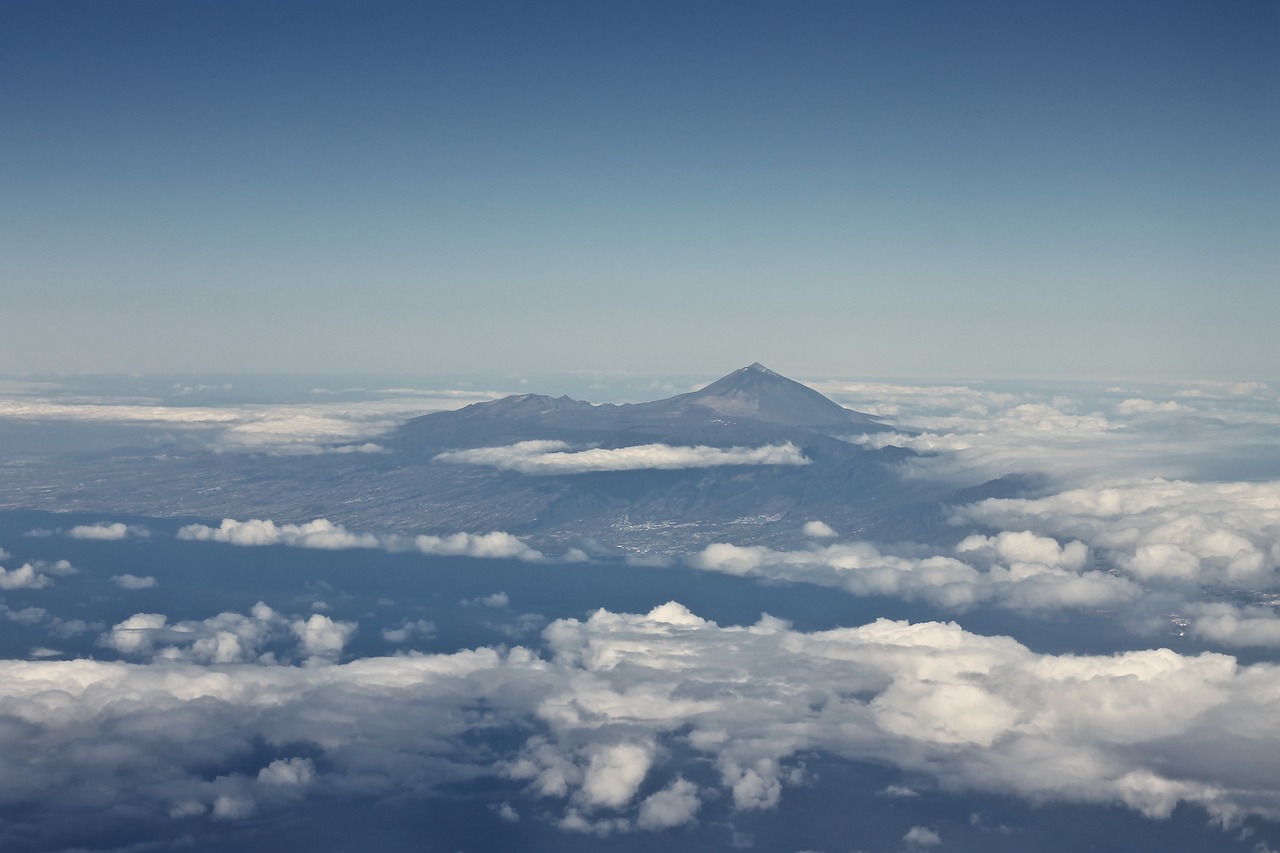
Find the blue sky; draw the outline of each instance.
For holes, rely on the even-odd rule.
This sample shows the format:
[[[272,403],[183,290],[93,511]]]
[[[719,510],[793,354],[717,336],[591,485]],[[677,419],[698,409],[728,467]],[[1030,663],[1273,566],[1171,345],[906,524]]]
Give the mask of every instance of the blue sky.
[[[676,3],[98,2],[4,3],[0,15],[0,272],[8,322],[0,343],[0,371],[311,371],[604,370],[717,374],[758,359],[785,373],[844,376],[1275,379],[1280,357],[1280,8],[1271,2],[1044,3]]]

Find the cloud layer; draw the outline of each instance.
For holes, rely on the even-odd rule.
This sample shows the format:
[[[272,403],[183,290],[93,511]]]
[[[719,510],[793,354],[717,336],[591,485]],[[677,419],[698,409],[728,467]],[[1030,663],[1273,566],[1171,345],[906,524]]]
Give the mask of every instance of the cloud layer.
[[[769,616],[750,627],[720,627],[671,602],[644,615],[598,611],[587,620],[560,619],[545,630],[546,657],[522,648],[466,650],[444,655],[408,654],[335,663],[356,626],[319,616],[284,617],[262,603],[247,614],[225,613],[204,621],[171,623],[161,614],[135,614],[102,636],[103,647],[144,663],[81,660],[0,662],[0,696],[11,724],[0,729],[0,807],[16,808],[55,797],[65,813],[107,814],[119,804],[176,822],[203,815],[230,821],[288,808],[298,797],[405,794],[481,774],[505,780],[531,797],[560,804],[562,829],[600,833],[662,829],[694,821],[707,797],[727,797],[738,811],[771,810],[803,776],[798,761],[809,751],[888,764],[956,790],[993,792],[1038,802],[1120,804],[1153,819],[1166,818],[1180,802],[1200,807],[1225,828],[1252,814],[1280,820],[1280,669],[1268,664],[1240,666],[1230,656],[1151,650],[1107,656],[1038,655],[1010,638],[977,636],[953,624],[885,621],[807,634]],[[468,736],[499,724],[527,729],[523,743],[507,752],[478,754],[467,746]],[[672,759],[683,753],[710,761],[715,778],[694,781]],[[269,748],[259,767],[239,766],[246,743]],[[282,666],[283,658],[263,650],[280,642],[307,666]]]

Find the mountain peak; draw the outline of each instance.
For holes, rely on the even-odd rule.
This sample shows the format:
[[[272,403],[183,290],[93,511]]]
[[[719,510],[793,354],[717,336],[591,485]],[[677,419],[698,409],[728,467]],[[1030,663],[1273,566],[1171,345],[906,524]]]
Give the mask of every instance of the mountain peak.
[[[813,389],[770,370],[758,361],[714,381],[698,391],[657,403],[684,409],[697,407],[724,418],[746,419],[799,426],[833,428],[850,426],[857,423],[874,424],[867,416],[846,409]]]

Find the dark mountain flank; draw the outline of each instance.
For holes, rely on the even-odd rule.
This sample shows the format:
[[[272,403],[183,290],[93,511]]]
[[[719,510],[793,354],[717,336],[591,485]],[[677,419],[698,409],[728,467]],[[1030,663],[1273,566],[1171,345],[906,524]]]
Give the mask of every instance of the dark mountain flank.
[[[818,392],[756,363],[738,370],[697,391],[657,401],[622,405],[592,404],[563,397],[520,395],[415,418],[384,443],[437,485],[421,498],[434,506],[425,515],[433,520],[448,516],[461,529],[503,529],[539,540],[588,541],[635,550],[682,550],[715,541],[793,544],[806,520],[822,519],[844,535],[893,540],[951,535],[942,522],[950,488],[901,478],[901,463],[914,452],[898,448],[870,449],[843,439],[865,433],[893,429],[870,415],[844,408]],[[759,464],[567,473],[534,469],[523,473],[481,465],[451,464],[460,450],[503,447],[531,440],[563,442],[563,452],[663,444],[675,447],[750,448],[790,445],[800,451],[809,464]],[[995,485],[991,494],[1007,491]]]

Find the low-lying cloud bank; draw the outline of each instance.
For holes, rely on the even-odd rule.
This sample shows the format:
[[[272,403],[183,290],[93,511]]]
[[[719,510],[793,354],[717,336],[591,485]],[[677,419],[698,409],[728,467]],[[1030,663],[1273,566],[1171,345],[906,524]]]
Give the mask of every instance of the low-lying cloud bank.
[[[560,441],[524,441],[512,445],[445,452],[434,457],[440,462],[485,465],[527,474],[570,474],[607,471],[666,470],[738,465],[807,465],[810,461],[790,442],[753,448],[736,447],[720,448],[705,446],[675,446],[659,443],[610,449],[597,448],[571,452],[567,443]]]
[[[1049,496],[1030,499],[991,499],[957,509],[955,523],[1025,528],[1049,536],[1073,537],[1087,544],[1101,562],[1142,587],[1151,604],[1174,608],[1194,637],[1229,646],[1280,646],[1280,618],[1275,609],[1280,591],[1280,482],[1199,483],[1154,479],[1073,489]]]
[[[1040,498],[987,500],[955,508],[953,522],[960,527],[996,529],[994,534],[973,533],[945,552],[918,545],[902,545],[895,550],[865,542],[836,542],[789,551],[721,542],[709,545],[686,559],[693,568],[735,575],[837,587],[855,595],[883,595],[921,602],[958,612],[984,605],[1032,613],[1077,609],[1111,611],[1140,634],[1160,633],[1178,625],[1203,642],[1232,647],[1280,645],[1280,483],[1199,483],[1151,480],[1076,489]],[[811,521],[802,528],[806,536],[835,531]]]
[[[0,728],[0,808],[19,809],[33,804],[107,821],[115,808],[177,822],[205,816],[231,821],[288,809],[301,799],[349,795],[397,797],[480,775],[506,781],[526,797],[554,801],[564,830],[601,833],[663,829],[696,820],[702,802],[726,796],[739,811],[772,809],[802,777],[801,759],[812,751],[899,768],[952,790],[991,792],[1038,802],[1118,804],[1160,820],[1183,802],[1203,809],[1225,829],[1251,815],[1280,820],[1280,668],[1267,664],[1243,666],[1224,654],[1185,656],[1163,649],[1105,656],[1037,655],[1011,638],[975,636],[954,624],[885,621],[806,634],[768,616],[749,627],[721,627],[672,602],[643,615],[598,611],[587,620],[560,619],[545,630],[546,657],[520,647],[336,661],[355,626],[322,617],[285,618],[261,603],[250,612],[172,624],[161,614],[137,614],[103,635],[102,647],[154,663],[94,661],[0,661],[0,695],[10,724]],[[467,744],[479,734],[503,728],[530,731],[520,746],[489,753]],[[273,641],[287,642],[306,666],[287,666],[262,651]],[[695,778],[683,772],[680,756],[703,758],[715,772]],[[244,767],[245,746],[257,743],[261,766]]]
[[[161,401],[139,402],[135,395],[97,396],[67,392],[62,395],[43,393],[29,394],[0,387],[0,420],[27,422],[100,423],[171,430],[216,450],[292,454],[381,452],[382,448],[370,441],[418,415],[455,409],[473,402],[496,399],[500,393],[463,390],[439,390],[389,389],[372,393],[383,398],[336,402],[264,404],[243,403],[217,406],[173,405]]]
[[[1062,487],[1082,485],[1118,476],[1214,480],[1280,476],[1280,458],[1273,452],[1280,438],[1280,393],[1265,383],[1224,383],[1206,382],[1105,388],[1076,384],[976,387],[960,385],[907,385],[829,380],[812,386],[850,407],[888,418],[903,431],[847,437],[869,447],[900,446],[935,455],[909,463],[909,471],[921,477],[945,476],[966,480],[1032,472],[1051,475]]]
[[[478,534],[459,532],[443,536],[421,535],[414,537],[353,532],[326,519],[318,519],[302,524],[277,524],[272,520],[254,519],[243,521],[225,518],[217,528],[199,524],[184,525],[177,533],[177,537],[184,540],[221,542],[242,546],[265,546],[276,545],[331,550],[358,548],[380,549],[392,552],[416,551],[431,555],[460,556],[483,558],[513,558],[531,561],[546,560],[545,555],[527,545],[514,535],[500,531]]]
[[[122,522],[102,522],[90,525],[76,525],[67,532],[68,537],[85,540],[116,541],[125,539],[130,537],[145,538],[149,536],[150,532],[146,527],[138,525],[127,525]]]
[[[1195,483],[1157,479],[1074,489],[1037,499],[993,499],[957,509],[956,521],[1003,526],[1022,525],[1048,534],[1076,537],[1104,550],[1123,570],[1144,581],[1181,581],[1200,586],[1222,585],[1253,590],[1280,588],[1280,482]]]
[[[688,559],[693,568],[732,574],[837,587],[856,595],[883,595],[924,602],[959,612],[983,603],[1021,611],[1053,611],[1069,608],[1110,608],[1138,599],[1143,591],[1129,579],[1088,568],[1089,549],[1076,540],[1063,545],[1055,540],[1024,532],[1003,532],[993,538],[974,534],[956,546],[955,553],[923,556],[887,554],[868,542],[840,543],[793,551],[780,551],[761,546],[740,546],[727,543],[713,543]]]

